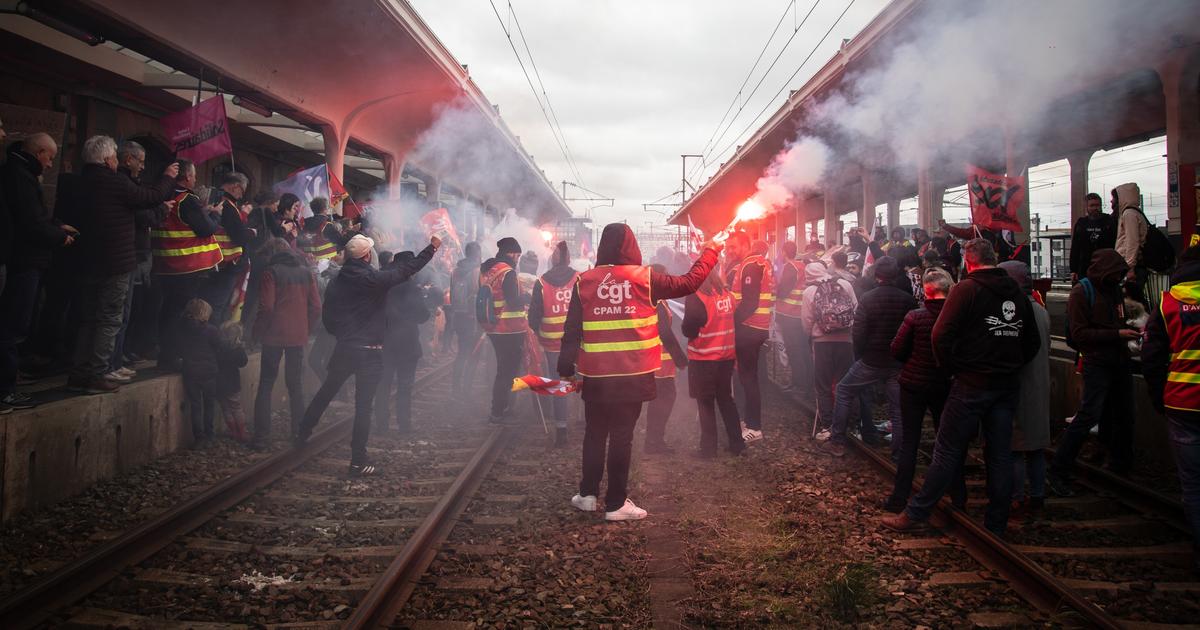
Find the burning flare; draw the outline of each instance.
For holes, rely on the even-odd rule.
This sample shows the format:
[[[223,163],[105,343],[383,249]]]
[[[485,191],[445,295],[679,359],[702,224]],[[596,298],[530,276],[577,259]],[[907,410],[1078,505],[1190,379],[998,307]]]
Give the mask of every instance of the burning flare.
[[[748,198],[738,207],[734,219],[729,223],[727,227],[716,235],[713,240],[717,242],[724,242],[729,236],[737,225],[742,222],[756,220],[764,217],[767,213],[767,209],[759,203],[753,198]]]
[[[551,241],[554,235],[549,231],[543,229],[540,234],[543,240],[547,242]]]

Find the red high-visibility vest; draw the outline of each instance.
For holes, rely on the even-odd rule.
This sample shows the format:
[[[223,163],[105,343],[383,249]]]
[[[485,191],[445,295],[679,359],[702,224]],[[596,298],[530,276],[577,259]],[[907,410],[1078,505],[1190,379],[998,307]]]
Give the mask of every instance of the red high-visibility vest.
[[[221,250],[213,236],[199,237],[194,231],[180,216],[181,205],[189,196],[196,197],[190,190],[183,190],[178,192],[172,205],[159,226],[151,230],[152,272],[165,275],[180,275],[212,269],[223,260]]]
[[[542,315],[541,324],[538,333],[539,341],[544,349],[551,352],[559,352],[569,306],[578,274],[571,275],[567,282],[562,285],[554,285],[543,275],[538,281],[541,285]]]
[[[777,315],[793,318],[801,318],[801,301],[803,292],[805,288],[805,262],[798,260],[790,260],[786,262],[795,270],[797,277],[796,285],[784,296],[780,296],[775,305],[775,311]]]
[[[677,375],[677,369],[674,360],[666,349],[665,345],[661,348],[660,357],[661,365],[655,373],[655,378],[675,378]],[[658,302],[662,306],[661,310],[656,307],[656,312],[660,311],[665,314],[668,330],[670,330],[672,314],[670,309],[664,302]]]
[[[504,280],[508,273],[515,273],[512,267],[506,263],[500,262],[490,268],[488,272],[480,277],[481,286],[487,285],[491,290],[493,301],[493,306],[498,318],[496,324],[483,324],[485,331],[490,334],[513,334],[524,333],[528,328],[528,323],[526,311],[520,304],[510,304],[505,300],[503,288]]]
[[[695,294],[702,302],[706,310],[707,320],[697,336],[689,340],[687,350],[689,360],[713,361],[722,360],[731,360],[735,358],[735,337],[734,320],[735,302],[732,293],[724,290],[714,296],[700,291]]]
[[[742,323],[747,326],[764,330],[769,330],[771,315],[774,305],[774,288],[773,275],[770,264],[761,256],[753,254],[748,256],[737,266],[732,284],[730,288],[735,302],[740,303],[742,299],[741,289],[743,282],[744,271],[749,265],[754,264],[762,267],[762,278],[760,288],[758,305],[754,313]]]
[[[1163,397],[1164,405],[1169,408],[1188,411],[1200,411],[1200,304],[1188,304],[1180,301],[1169,292],[1164,292],[1160,308],[1170,342],[1171,360]]]
[[[237,262],[243,254],[243,248],[239,245],[233,243],[222,225],[218,224],[218,229],[214,232],[213,237],[220,248],[223,259],[222,263],[228,263],[232,264]],[[235,203],[234,206],[243,222],[246,221],[247,215],[243,214]],[[234,203],[226,197],[222,203],[227,204]]]
[[[301,251],[312,257],[314,261],[329,260],[337,256],[337,247],[324,236],[324,228],[329,223],[324,214],[319,217],[310,217],[309,220],[315,220],[319,221],[319,226],[314,232],[303,234],[299,244]]]
[[[582,376],[595,377],[625,376],[652,373],[661,365],[661,343],[657,329],[657,309],[651,298],[650,267],[630,265],[603,265],[581,273],[576,288],[582,307],[582,340],[576,369]]]

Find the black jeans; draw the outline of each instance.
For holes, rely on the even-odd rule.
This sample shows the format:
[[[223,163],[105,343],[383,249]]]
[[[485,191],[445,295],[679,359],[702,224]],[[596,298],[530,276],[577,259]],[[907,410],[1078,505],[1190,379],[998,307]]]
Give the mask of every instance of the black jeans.
[[[742,325],[737,327],[735,338],[736,367],[738,376],[745,398],[745,410],[744,417],[747,428],[761,430],[761,387],[759,379],[759,359],[761,350],[769,335],[768,331]]]
[[[733,361],[728,360],[720,361],[696,361],[690,369],[694,377],[702,373],[706,376],[710,376],[715,379],[708,387],[698,388],[706,392],[711,391],[715,394],[696,396],[700,429],[700,453],[707,455],[715,455],[718,445],[716,413],[719,407],[727,437],[727,448],[732,453],[737,453],[745,449],[740,427],[740,420],[737,407],[732,394]],[[709,364],[714,369],[709,369],[703,364]]]
[[[815,399],[817,409],[816,428],[830,428],[833,422],[835,394],[837,385],[847,372],[854,361],[851,343],[838,341],[812,342],[813,362],[813,380]]]
[[[1065,480],[1070,478],[1075,461],[1093,426],[1100,422],[1106,411],[1111,414],[1110,467],[1119,472],[1128,471],[1133,464],[1133,425],[1134,419],[1133,384],[1129,363],[1113,366],[1103,366],[1091,364],[1085,361],[1082,369],[1083,389],[1080,405],[1074,419],[1065,429],[1059,441],[1056,453],[1051,465],[1051,474]]]
[[[160,350],[158,358],[158,365],[171,367],[180,359],[179,348],[180,320],[188,302],[194,298],[200,297],[200,292],[208,276],[208,272],[197,272],[188,274],[172,275],[157,275],[153,278],[161,287],[162,304],[159,313],[159,324]]]
[[[75,357],[71,376],[79,380],[101,378],[111,370],[111,364],[117,345],[117,340],[125,317],[131,277],[129,273],[97,277],[84,276],[80,279],[79,296],[81,320],[76,331]]]
[[[395,427],[404,431],[411,427],[412,395],[416,372],[420,356],[399,355],[393,350],[385,350],[382,373],[376,401],[375,418],[376,427],[382,430],[388,428],[390,411],[389,399],[392,387],[395,383],[396,393]]]
[[[608,484],[605,499],[605,511],[615,511],[622,507],[627,497],[627,487],[634,430],[642,409],[642,402],[602,402],[585,400],[585,428],[582,457],[582,475],[579,492],[582,496],[598,496],[600,482],[605,472],[607,455]]]
[[[217,401],[215,377],[190,377],[185,375],[183,380],[193,440],[212,437],[214,433],[213,423]]]
[[[305,410],[302,375],[304,350],[302,346],[293,347],[263,346],[260,359],[260,380],[254,403],[254,442],[264,444],[270,435],[272,394],[278,373],[280,360],[285,360],[285,382],[288,394],[292,434],[296,432]]]
[[[456,312],[451,315],[449,325],[457,343],[457,350],[452,370],[452,383],[455,392],[467,393],[469,386],[464,380],[469,363],[476,359],[474,352],[480,337],[480,330],[473,313],[467,312]]]
[[[146,357],[153,355],[156,351],[159,344],[159,314],[162,307],[162,297],[159,285],[160,277],[149,273],[148,263],[139,263],[139,267],[146,266],[135,277],[132,294],[130,317],[125,346],[127,351]]]
[[[489,338],[495,351],[497,366],[493,387],[491,410],[491,417],[498,418],[503,416],[509,411],[513,379],[518,377],[523,355],[525,333],[513,333],[511,334],[488,334]]]
[[[40,275],[39,271],[30,269],[14,270],[10,268],[5,289],[0,298],[0,397],[11,394],[16,383],[19,361],[18,346],[26,337],[29,331],[37,299]]]
[[[813,386],[812,372],[813,368],[813,361],[809,337],[805,332],[800,317],[777,316],[778,326],[783,337],[790,375],[790,387],[806,394],[811,393]]]
[[[940,418],[949,393],[949,383],[944,385],[928,386],[918,389],[900,386],[900,409],[902,429],[900,433],[902,440],[894,487],[888,502],[902,508],[910,496],[917,462],[917,456],[921,438],[923,421],[927,410],[932,417],[935,433],[940,426]],[[960,507],[965,505],[966,497],[965,478],[961,469],[949,488],[952,504]]]
[[[306,438],[310,435],[333,398],[352,375],[355,379],[355,412],[351,446],[351,465],[366,464],[366,447],[370,434],[373,406],[379,383],[382,367],[382,350],[338,343],[335,347],[327,367],[327,375],[305,412],[299,431],[301,437]]]
[[[956,379],[947,398],[936,440],[932,463],[926,472],[924,482],[919,492],[911,498],[906,511],[911,520],[926,521],[933,507],[945,492],[961,477],[969,443],[982,428],[986,471],[986,489],[989,501],[984,517],[984,525],[995,534],[1002,535],[1005,531],[1011,506],[1012,471],[1011,458],[1012,425],[1017,405],[1019,389],[985,389],[966,384],[962,379]]]
[[[665,443],[665,430],[676,400],[677,394],[675,377],[668,378],[655,378],[656,398],[647,404],[647,424],[645,440],[646,445],[660,445]]]

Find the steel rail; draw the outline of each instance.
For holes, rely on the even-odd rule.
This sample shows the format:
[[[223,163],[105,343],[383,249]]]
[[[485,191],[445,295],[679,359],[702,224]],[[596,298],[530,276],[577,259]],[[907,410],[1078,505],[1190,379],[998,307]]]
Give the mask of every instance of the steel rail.
[[[350,433],[353,419],[347,418],[331,425],[312,436],[304,446],[285,450],[249,467],[87,553],[30,586],[0,601],[0,629],[22,630],[39,625],[58,611],[71,605],[95,591],[127,569],[145,560],[177,539],[207,522],[221,512],[237,505],[261,489],[340,442]],[[433,369],[416,381],[421,384],[447,371],[450,363]]]
[[[933,519],[946,525],[946,529],[964,544],[969,554],[985,566],[998,572],[1021,597],[1043,612],[1057,614],[1064,604],[1080,614],[1095,627],[1111,630],[1120,630],[1125,627],[1119,620],[1088,600],[1076,590],[1071,588],[1026,555],[1018,551],[961,511],[950,507],[948,499],[943,498],[934,508]],[[850,442],[885,474],[894,477],[896,468],[889,459],[878,453],[857,438],[851,438]],[[787,396],[791,401],[810,413],[814,412],[812,406],[799,397]],[[921,487],[915,478],[912,486],[914,494]]]
[[[1180,499],[1143,486],[1100,467],[1081,461],[1075,461],[1074,468],[1080,482],[1097,491],[1110,494],[1133,509],[1142,512],[1145,516],[1158,519],[1189,536],[1191,531],[1186,522],[1185,509]],[[1048,458],[1053,459],[1056,449],[1046,447],[1045,452]]]
[[[387,627],[404,606],[413,592],[418,581],[431,564],[441,545],[445,541],[510,437],[507,428],[496,428],[487,438],[436,505],[370,590],[363,596],[353,614],[342,627],[348,630]]]

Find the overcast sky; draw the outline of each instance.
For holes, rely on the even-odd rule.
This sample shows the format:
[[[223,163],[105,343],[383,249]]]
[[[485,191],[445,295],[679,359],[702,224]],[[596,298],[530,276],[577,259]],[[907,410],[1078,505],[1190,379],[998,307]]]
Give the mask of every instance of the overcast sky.
[[[527,43],[580,177],[588,188],[616,199],[615,207],[593,209],[596,223],[625,220],[640,230],[648,220],[661,224],[671,208],[658,208],[659,214],[643,212],[642,206],[680,189],[680,153],[701,153],[777,24],[783,21],[732,112],[744,107],[722,140],[709,150],[729,149],[709,158],[706,173],[691,180],[697,186],[782,104],[787,90],[798,88],[835,54],[843,38],[852,38],[887,4],[886,0],[857,0],[833,27],[851,0],[743,0],[739,2],[656,0],[652,2],[579,0],[514,0],[511,5],[526,39],[522,44],[506,0],[493,0],[503,22],[503,28],[488,0],[410,0],[420,14],[459,61],[469,66],[470,74],[556,186],[578,180],[559,147],[505,35],[507,28],[536,88],[541,89],[525,49]],[[1160,139],[1093,158],[1091,186],[1106,197],[1108,189],[1127,180],[1141,181],[1150,219],[1165,216],[1165,146]],[[1031,210],[1042,215],[1043,227],[1065,227],[1069,218],[1069,187],[1065,162],[1036,168],[1031,174]],[[965,222],[967,211],[952,206],[950,193],[945,211],[947,220]],[[915,224],[915,199],[904,204],[903,222]],[[763,72],[782,48],[783,54],[765,79]],[[591,204],[573,202],[577,214]],[[761,78],[763,83],[752,97],[746,98]],[[833,25],[827,40],[818,42]]]

